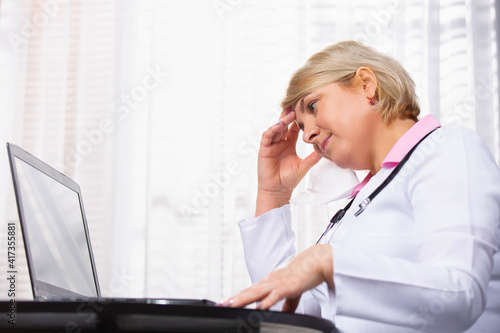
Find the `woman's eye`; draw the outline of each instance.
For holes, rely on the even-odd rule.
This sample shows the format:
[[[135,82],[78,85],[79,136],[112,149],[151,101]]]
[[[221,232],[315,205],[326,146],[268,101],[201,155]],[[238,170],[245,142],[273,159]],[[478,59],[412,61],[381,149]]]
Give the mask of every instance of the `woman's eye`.
[[[312,112],[316,111],[315,110],[316,105],[316,101],[311,102],[308,106],[308,109]]]

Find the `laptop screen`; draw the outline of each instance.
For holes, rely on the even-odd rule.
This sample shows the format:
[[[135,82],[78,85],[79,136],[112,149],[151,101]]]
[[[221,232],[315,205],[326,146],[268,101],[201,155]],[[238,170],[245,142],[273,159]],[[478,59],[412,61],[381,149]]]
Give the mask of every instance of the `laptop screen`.
[[[79,187],[72,188],[63,184],[66,177],[61,174],[56,174],[57,178],[63,182],[57,180],[33,165],[33,161],[27,162],[15,155],[13,166],[15,170],[15,181],[19,207],[22,211],[21,221],[26,250],[33,288],[35,298],[43,298],[73,296],[98,297],[97,280],[94,276],[93,260],[88,239],[85,216],[82,208]]]

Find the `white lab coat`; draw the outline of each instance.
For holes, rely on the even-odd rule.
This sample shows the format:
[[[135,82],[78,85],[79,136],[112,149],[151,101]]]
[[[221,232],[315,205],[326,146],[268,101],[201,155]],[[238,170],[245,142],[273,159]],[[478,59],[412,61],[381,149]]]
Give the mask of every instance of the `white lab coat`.
[[[360,216],[353,216],[360,202],[370,194],[388,175],[393,169],[382,169],[362,188],[342,221],[329,231],[323,241],[332,245],[335,290],[328,289],[325,283],[302,295],[298,312],[320,316],[334,321],[339,330],[347,332],[463,332],[500,332],[500,252],[496,252],[500,239],[500,171],[488,149],[475,133],[461,126],[451,126],[438,129],[422,142],[395,179],[376,197]],[[250,218],[239,222],[248,270],[253,282],[257,282],[278,266],[295,256],[290,205],[269,212],[257,218]]]

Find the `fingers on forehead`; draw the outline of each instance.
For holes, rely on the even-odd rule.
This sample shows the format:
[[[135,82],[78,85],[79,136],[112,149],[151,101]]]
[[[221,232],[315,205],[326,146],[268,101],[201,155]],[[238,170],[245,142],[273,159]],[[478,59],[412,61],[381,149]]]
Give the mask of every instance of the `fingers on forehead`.
[[[281,113],[280,118],[282,118],[288,115],[293,111],[295,111],[290,107],[288,108],[283,109]]]

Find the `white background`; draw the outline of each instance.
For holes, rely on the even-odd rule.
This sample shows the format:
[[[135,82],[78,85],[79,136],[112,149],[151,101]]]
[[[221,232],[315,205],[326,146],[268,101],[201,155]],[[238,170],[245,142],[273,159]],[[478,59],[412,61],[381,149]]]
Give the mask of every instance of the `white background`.
[[[253,211],[256,188],[256,155],[261,132],[279,119],[279,104],[290,76],[310,55],[326,46],[342,40],[355,39],[392,55],[406,67],[416,82],[423,115],[431,113],[444,124],[461,123],[472,128],[484,138],[498,162],[500,153],[499,144],[497,46],[494,0],[422,1],[327,1],[323,0],[267,1],[233,0],[147,1],[1,0],[0,5],[0,141],[16,143],[74,179],[81,185],[103,296],[191,297],[221,300],[249,285],[236,222]],[[0,214],[2,221],[0,251],[0,271],[7,271],[6,241],[7,221],[18,221],[6,153],[0,151]],[[298,248],[313,244],[327,222],[326,206],[295,208]],[[17,299],[32,298],[19,227],[17,233]],[[1,278],[0,299],[7,299],[7,281]],[[310,149],[300,142],[299,153],[305,156]]]

